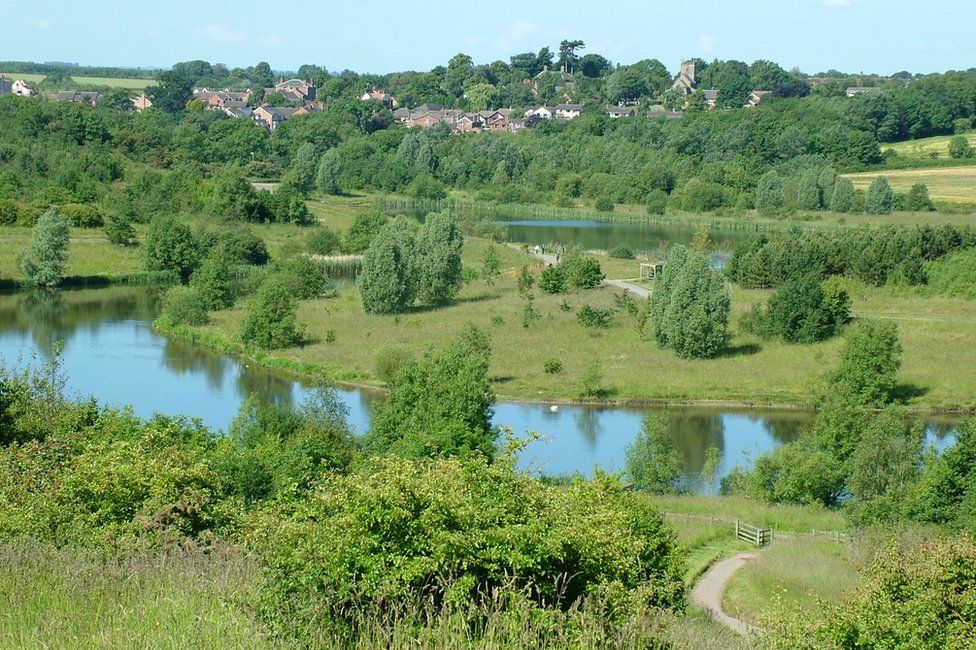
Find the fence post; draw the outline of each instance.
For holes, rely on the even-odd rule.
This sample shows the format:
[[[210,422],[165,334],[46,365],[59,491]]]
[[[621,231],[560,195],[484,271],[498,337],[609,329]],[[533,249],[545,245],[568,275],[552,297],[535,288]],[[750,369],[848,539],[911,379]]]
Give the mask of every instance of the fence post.
[[[739,537],[739,520],[736,520],[735,525],[735,535],[738,540]]]

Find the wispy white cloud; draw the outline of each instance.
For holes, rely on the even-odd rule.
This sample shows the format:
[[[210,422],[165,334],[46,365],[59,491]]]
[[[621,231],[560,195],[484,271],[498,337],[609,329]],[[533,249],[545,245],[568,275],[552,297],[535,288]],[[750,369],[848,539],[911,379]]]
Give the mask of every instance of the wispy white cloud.
[[[35,23],[37,28],[44,30],[51,28],[51,21],[46,18]]]
[[[827,7],[838,8],[846,8],[852,6],[854,0],[823,0],[823,5]]]
[[[213,24],[196,30],[195,34],[198,39],[208,41],[219,44],[227,44],[243,42],[247,39],[247,33],[242,31],[230,29],[220,25]]]

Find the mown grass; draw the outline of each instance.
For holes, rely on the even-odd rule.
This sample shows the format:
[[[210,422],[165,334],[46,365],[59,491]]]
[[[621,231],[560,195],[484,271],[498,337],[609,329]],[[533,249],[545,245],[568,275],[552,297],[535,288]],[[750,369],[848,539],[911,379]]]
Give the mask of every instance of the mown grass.
[[[883,145],[882,149],[893,151],[901,156],[930,157],[934,155],[940,158],[948,157],[949,144],[954,136],[935,136],[931,137],[905,141]],[[976,145],[976,132],[964,134],[971,145]]]
[[[879,176],[886,177],[893,189],[900,192],[908,192],[915,183],[923,183],[927,185],[931,200],[955,203],[976,203],[976,165],[952,167],[941,167],[926,169],[889,170],[845,175],[852,180],[856,188],[865,189]]]
[[[155,85],[154,79],[136,78],[118,78],[70,75],[72,80],[78,85],[89,85],[106,86],[114,88],[141,90],[150,85]],[[27,73],[8,73],[0,72],[4,76],[10,80],[20,79],[33,84],[41,82],[46,76],[45,74]]]
[[[791,618],[818,613],[822,602],[838,603],[857,580],[857,572],[850,558],[851,548],[846,544],[824,539],[799,538],[779,539],[758,553],[757,557],[747,563],[734,574],[727,585],[723,600],[723,607],[727,613],[753,624],[760,624],[764,616],[788,611]]]
[[[258,626],[251,620],[239,602],[255,582],[255,568],[238,552],[230,548],[211,553],[140,554],[124,559],[99,557],[79,551],[53,549],[33,542],[4,542],[0,546],[0,647],[12,648],[230,648],[255,648],[268,646]]]

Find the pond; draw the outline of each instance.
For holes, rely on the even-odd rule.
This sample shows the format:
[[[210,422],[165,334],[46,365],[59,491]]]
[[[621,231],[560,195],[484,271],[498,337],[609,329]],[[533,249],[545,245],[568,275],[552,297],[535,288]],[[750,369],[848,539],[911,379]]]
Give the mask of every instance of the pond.
[[[147,417],[154,413],[181,414],[200,419],[211,428],[225,431],[247,396],[288,405],[298,405],[315,387],[246,363],[156,335],[150,326],[158,311],[160,291],[149,288],[115,287],[109,288],[0,295],[0,358],[9,365],[44,362],[60,351],[61,366],[71,392],[117,406],[130,405],[138,416]],[[518,434],[535,431],[543,437],[527,446],[518,459],[521,466],[551,475],[590,474],[596,466],[613,472],[624,468],[625,450],[639,431],[642,419],[651,412],[669,416],[671,435],[681,453],[686,488],[703,489],[697,478],[708,447],[714,445],[724,454],[719,476],[725,475],[737,464],[748,464],[762,453],[795,438],[812,416],[797,411],[605,408],[561,406],[553,413],[547,404],[499,402],[495,409],[495,424],[509,426]],[[350,426],[360,434],[368,429],[371,409],[383,395],[377,391],[342,388],[337,392],[348,409]],[[930,426],[930,438],[941,447],[951,442],[951,425]]]

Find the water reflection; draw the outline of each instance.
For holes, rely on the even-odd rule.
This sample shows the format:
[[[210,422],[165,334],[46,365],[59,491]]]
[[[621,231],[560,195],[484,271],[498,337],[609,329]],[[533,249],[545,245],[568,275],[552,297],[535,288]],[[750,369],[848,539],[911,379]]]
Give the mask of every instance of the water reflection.
[[[48,359],[63,340],[62,365],[70,390],[116,406],[131,405],[137,415],[147,417],[156,412],[187,415],[225,432],[243,401],[252,394],[262,401],[293,407],[303,402],[314,388],[245,363],[158,336],[149,327],[159,305],[159,292],[153,289],[117,287],[106,289],[0,295],[0,358],[11,364],[36,355]],[[525,469],[555,475],[590,474],[595,467],[618,472],[625,468],[625,449],[632,443],[646,415],[655,413],[669,416],[670,432],[682,458],[684,486],[701,490],[699,476],[708,448],[714,445],[722,454],[718,477],[776,447],[795,439],[812,418],[809,413],[793,411],[740,411],[681,408],[651,409],[562,406],[555,412],[542,404],[497,403],[494,422],[512,427],[517,434],[538,431],[544,438],[528,445],[518,462]],[[348,408],[350,428],[359,433],[367,431],[373,406],[383,395],[369,390],[339,389],[339,396]],[[953,443],[953,421],[945,418],[929,426],[929,441],[942,449]]]

